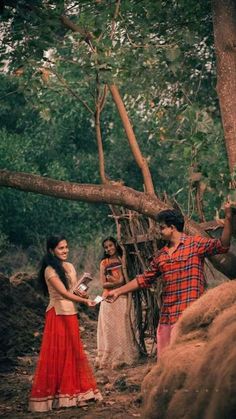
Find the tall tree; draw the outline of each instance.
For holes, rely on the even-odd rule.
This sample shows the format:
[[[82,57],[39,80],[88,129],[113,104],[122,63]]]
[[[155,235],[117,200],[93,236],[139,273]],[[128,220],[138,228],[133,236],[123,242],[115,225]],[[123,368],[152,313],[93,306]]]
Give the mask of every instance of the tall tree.
[[[188,169],[197,169],[201,162],[199,157],[199,148],[205,152],[206,142],[213,124],[214,107],[202,105],[207,98],[208,92],[211,98],[209,82],[212,73],[205,71],[206,64],[205,55],[210,54],[211,48],[202,39],[206,33],[199,35],[197,31],[209,29],[209,1],[206,2],[206,12],[192,0],[187,6],[186,1],[176,2],[160,1],[156,3],[150,2],[122,1],[120,11],[116,16],[116,30],[111,37],[113,29],[115,4],[105,1],[92,3],[82,0],[78,2],[51,1],[47,2],[38,1],[33,4],[27,1],[15,2],[6,1],[4,34],[3,41],[12,48],[8,51],[9,67],[15,69],[15,74],[22,74],[30,87],[36,82],[37,100],[42,98],[42,80],[47,89],[65,89],[86,107],[92,110],[95,102],[95,113],[97,136],[101,146],[100,112],[104,97],[97,93],[99,75],[99,87],[109,86],[125,125],[127,134],[137,162],[143,173],[147,191],[152,196],[153,189],[152,180],[146,176],[148,169],[147,160],[152,160],[151,152],[148,159],[143,159],[130,122],[127,126],[127,115],[138,104],[139,108],[136,114],[136,119],[144,115],[152,125],[151,134],[147,128],[143,136],[143,142],[147,143],[158,132],[158,142],[153,142],[151,150],[158,147],[160,152],[159,161],[166,159],[161,172],[172,171],[173,182],[176,181],[176,171],[181,168],[181,178],[188,178]],[[122,187],[111,192],[120,197],[115,202],[108,193],[107,202],[124,204],[145,214],[149,199],[144,193],[135,205],[130,204],[135,194],[130,196],[129,189]],[[8,172],[1,172],[2,185],[17,187],[17,183],[11,181]],[[25,183],[20,175],[18,188],[31,189],[32,177]],[[41,180],[33,190],[50,193],[47,181],[43,188],[39,187]],[[181,164],[177,170],[174,164],[178,158]],[[193,101],[198,94],[201,99],[195,105]],[[93,199],[93,188],[86,199]],[[102,179],[106,181],[106,173],[103,167]],[[170,176],[166,176],[166,184],[171,182]],[[182,157],[180,150],[182,143],[184,152]],[[123,197],[127,194],[128,203]],[[193,14],[192,5],[197,12]],[[121,96],[128,99],[121,101]],[[153,202],[158,203],[153,195]],[[210,163],[206,160],[205,167]],[[183,25],[185,29],[183,37]]]
[[[217,91],[219,99],[225,139],[230,171],[233,179],[235,182],[236,166],[236,2],[233,0],[212,0],[213,10],[214,35],[215,41],[215,48],[217,60]],[[234,188],[236,185],[234,182]]]

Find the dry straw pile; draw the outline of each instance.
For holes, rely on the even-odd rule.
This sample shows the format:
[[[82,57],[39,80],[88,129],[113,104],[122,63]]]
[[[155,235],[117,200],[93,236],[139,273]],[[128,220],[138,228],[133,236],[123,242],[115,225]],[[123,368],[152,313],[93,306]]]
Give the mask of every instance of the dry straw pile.
[[[177,331],[175,340],[157,364],[145,378],[142,388],[144,399],[144,405],[143,418],[149,419],[236,419],[236,400],[235,396],[236,372],[236,282],[232,281],[223,284],[207,292],[187,309],[177,324]]]

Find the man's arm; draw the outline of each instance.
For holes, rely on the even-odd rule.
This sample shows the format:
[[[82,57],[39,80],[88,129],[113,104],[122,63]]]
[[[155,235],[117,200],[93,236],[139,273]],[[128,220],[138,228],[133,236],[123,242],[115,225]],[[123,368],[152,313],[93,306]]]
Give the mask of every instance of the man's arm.
[[[196,248],[197,254],[200,256],[207,257],[212,256],[217,254],[226,253],[229,249],[232,232],[232,227],[231,222],[232,216],[231,203],[227,201],[224,206],[225,212],[225,216],[224,227],[220,239],[216,239],[208,238],[210,239],[200,236],[195,238]]]
[[[140,275],[136,275],[138,276],[123,286],[108,292],[108,302],[110,296],[110,301],[114,301],[121,295],[123,295],[136,290],[139,288],[149,288],[161,273],[159,270],[158,260],[156,256],[151,262],[149,270],[144,271],[144,273]]]
[[[230,202],[226,202],[224,206],[225,214],[224,228],[223,229],[222,234],[220,239],[223,247],[229,247],[232,233],[232,213],[231,204]]]
[[[115,301],[120,295],[128,294],[127,293],[134,291],[140,287],[136,278],[135,278],[129,282],[121,287],[115,289],[108,292],[108,296],[107,298],[109,302],[109,298],[111,301]]]

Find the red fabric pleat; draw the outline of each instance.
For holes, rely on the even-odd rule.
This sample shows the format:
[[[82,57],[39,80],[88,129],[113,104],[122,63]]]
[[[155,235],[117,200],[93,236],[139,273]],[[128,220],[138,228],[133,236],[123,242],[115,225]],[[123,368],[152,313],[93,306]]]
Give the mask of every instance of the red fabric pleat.
[[[54,307],[46,313],[46,320],[41,349],[32,387],[30,398],[43,398],[52,397],[63,395],[73,396],[81,393],[85,393],[90,390],[95,390],[97,387],[92,370],[89,365],[80,337],[79,327],[77,315],[56,315]]]

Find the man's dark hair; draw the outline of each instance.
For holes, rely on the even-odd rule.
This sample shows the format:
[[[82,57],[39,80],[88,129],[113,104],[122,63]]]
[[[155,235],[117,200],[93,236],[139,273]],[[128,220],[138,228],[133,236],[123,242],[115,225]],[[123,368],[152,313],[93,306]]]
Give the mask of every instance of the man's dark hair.
[[[167,209],[169,210],[164,210],[158,213],[157,217],[156,218],[157,222],[160,223],[166,224],[168,227],[172,225],[176,227],[176,229],[180,232],[182,232],[184,227],[184,218],[182,214],[179,210],[171,210]]]

